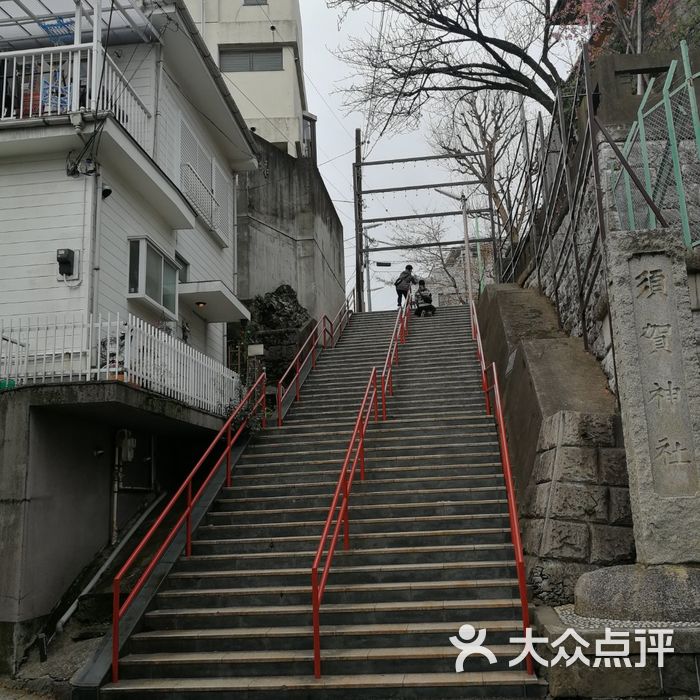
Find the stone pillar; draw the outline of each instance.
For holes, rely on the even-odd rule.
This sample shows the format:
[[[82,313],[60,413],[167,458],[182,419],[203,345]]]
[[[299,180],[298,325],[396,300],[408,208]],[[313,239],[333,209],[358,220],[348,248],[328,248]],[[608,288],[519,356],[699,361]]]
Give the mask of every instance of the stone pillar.
[[[700,570],[691,566],[700,563],[700,468],[698,445],[700,438],[700,371],[690,303],[685,249],[678,229],[662,229],[651,231],[613,232],[606,241],[609,294],[633,522],[638,565],[634,567],[616,567],[582,576],[576,588],[577,613],[616,618],[615,610],[629,619],[635,611],[645,616],[634,618],[665,620],[699,619]]]
[[[655,231],[616,232],[608,237],[607,248],[610,308],[612,316],[621,408],[629,477],[631,502],[638,562],[646,564],[700,563],[700,466],[697,449],[700,438],[700,373],[689,294],[684,245],[679,231],[659,229]]]

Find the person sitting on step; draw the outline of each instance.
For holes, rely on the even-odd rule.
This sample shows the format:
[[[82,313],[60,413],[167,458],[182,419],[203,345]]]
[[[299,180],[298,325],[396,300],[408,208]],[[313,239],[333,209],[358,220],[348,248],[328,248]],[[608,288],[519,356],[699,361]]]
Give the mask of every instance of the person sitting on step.
[[[436,310],[432,302],[432,295],[425,285],[425,281],[420,279],[418,288],[414,295],[415,307],[416,305],[415,314],[417,316],[433,316]]]

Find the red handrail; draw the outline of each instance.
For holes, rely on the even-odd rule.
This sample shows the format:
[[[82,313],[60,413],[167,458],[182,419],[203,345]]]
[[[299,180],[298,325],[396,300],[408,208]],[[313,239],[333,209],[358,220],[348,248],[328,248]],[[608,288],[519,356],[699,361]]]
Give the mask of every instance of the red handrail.
[[[491,402],[488,394],[493,390],[493,401],[495,417],[498,433],[500,451],[507,497],[510,528],[515,557],[522,613],[523,629],[525,633],[530,626],[525,567],[515,492],[507,440],[502,402],[497,370],[495,362],[486,368],[475,304],[471,302],[472,336],[477,342],[477,351],[481,367],[483,388],[485,393],[487,414],[491,415]],[[529,654],[526,659],[527,674],[534,674],[533,659]],[[493,384],[489,386],[488,381],[488,371],[493,374]]]
[[[266,427],[266,376],[264,372],[243,398],[183,483],[114,578],[113,589],[112,681],[116,683],[119,679],[119,624],[125,613],[145,584],[157,564],[184,524],[186,528],[186,537],[185,550],[186,556],[190,557],[192,539],[191,518],[193,509],[224,460],[226,458],[226,485],[231,486],[231,450],[254,414],[260,409],[263,429]],[[185,492],[187,497],[187,505],[184,511],[148,564],[124,602],[121,604],[121,581]],[[226,447],[193,497],[192,491],[193,480],[225,434]],[[251,399],[255,399],[247,416],[233,434],[232,423]]]
[[[283,403],[293,387],[295,391],[295,400],[300,400],[301,377],[301,373],[310,357],[313,369],[316,365],[316,349],[319,337],[319,332],[322,331],[322,348],[334,347],[344,329],[351,314],[351,300],[353,296],[354,290],[345,300],[333,320],[324,315],[311,332],[286,370],[279,380],[277,386],[277,424],[280,428],[283,424]],[[285,389],[284,382],[294,370],[293,380]]]
[[[491,413],[490,398],[488,388],[487,372],[483,350],[481,335],[476,310],[475,303],[471,302],[470,310],[472,325],[472,339],[477,341],[477,355],[479,362],[481,374],[482,388],[485,397],[486,411],[489,416]]]
[[[409,291],[402,307],[399,308],[396,319],[395,324],[381,377],[382,416],[385,421],[387,417],[387,404],[386,397],[393,395],[393,366],[399,364],[399,344],[405,343],[407,334],[411,305],[411,295]]]
[[[378,422],[378,400],[377,371],[375,366],[372,370],[358,414],[348,448],[314,560],[311,573],[312,585],[312,606],[314,649],[314,673],[317,678],[321,677],[320,656],[320,607],[322,600],[341,528],[344,532],[344,549],[349,549],[349,498],[358,462],[360,463],[360,476],[363,481],[365,471],[364,448],[365,435],[371,414],[374,412],[374,421]],[[330,539],[320,582],[318,574],[336,511],[338,511],[336,524]],[[342,494],[342,502],[338,508]]]

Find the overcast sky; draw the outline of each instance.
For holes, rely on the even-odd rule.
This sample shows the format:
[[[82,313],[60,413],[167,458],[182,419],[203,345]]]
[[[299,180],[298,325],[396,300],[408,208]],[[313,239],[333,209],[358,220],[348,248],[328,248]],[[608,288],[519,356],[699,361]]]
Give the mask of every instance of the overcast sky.
[[[318,158],[321,171],[344,226],[346,279],[348,291],[354,286],[354,228],[352,174],[354,155],[354,129],[363,126],[364,116],[359,114],[346,115],[342,95],[337,93],[350,69],[333,54],[353,35],[367,35],[373,27],[373,12],[367,9],[352,13],[338,30],[338,11],[327,9],[324,0],[301,0],[304,43],[304,63],[309,109],[318,116]],[[367,200],[366,218],[413,213],[428,210],[450,210],[458,208],[458,204],[435,193],[419,195],[375,197]],[[454,179],[445,169],[422,164],[418,166],[366,168],[365,186],[374,188]],[[372,288],[382,288],[373,293],[373,310],[386,309],[396,306],[396,297],[393,286],[384,286],[379,277],[394,279],[410,260],[408,251],[376,253],[371,259],[392,262],[392,268],[379,270],[372,264]],[[371,153],[371,160],[427,155],[433,153],[423,133],[419,132],[392,137],[384,136]],[[386,225],[380,225],[368,233],[377,239],[387,241],[393,232]],[[462,234],[461,221],[456,218],[449,220],[449,239],[459,239]]]

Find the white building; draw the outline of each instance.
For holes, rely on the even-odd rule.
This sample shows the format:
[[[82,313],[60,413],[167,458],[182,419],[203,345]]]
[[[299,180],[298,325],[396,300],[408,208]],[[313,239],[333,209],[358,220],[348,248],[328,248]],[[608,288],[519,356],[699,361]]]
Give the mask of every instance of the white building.
[[[226,323],[250,317],[236,295],[236,185],[238,173],[257,167],[256,144],[182,0],[1,0],[0,11],[0,539],[0,673],[12,673],[59,600],[101,549],[117,540],[158,492],[182,483],[240,395],[238,377],[224,366]]]
[[[247,123],[258,135],[294,156],[309,155],[315,141],[314,134],[316,118],[308,112],[304,79],[302,27],[299,0],[185,0],[214,59],[219,66]]]
[[[151,341],[151,363],[162,366],[164,353],[172,355],[170,373],[182,384],[194,362],[225,362],[225,323],[250,317],[236,295],[236,173],[256,167],[255,147],[242,116],[181,0],[154,3],[132,0],[111,4],[106,0],[43,0],[42,4],[8,0],[2,4],[9,17],[0,19],[0,186],[0,380],[13,387],[28,374],[36,382],[38,365],[54,379],[67,372],[78,377],[123,365],[131,351],[132,373],[153,377],[153,370],[134,364],[145,343],[129,347],[137,331],[120,324],[132,314],[162,332],[143,326]],[[118,316],[121,330],[92,327],[92,334],[102,334],[100,348],[83,328],[85,320]],[[179,385],[158,388],[187,402],[201,404]],[[200,406],[218,413],[226,397]],[[101,31],[93,32],[93,6],[99,14]],[[115,352],[104,349],[113,340]]]

